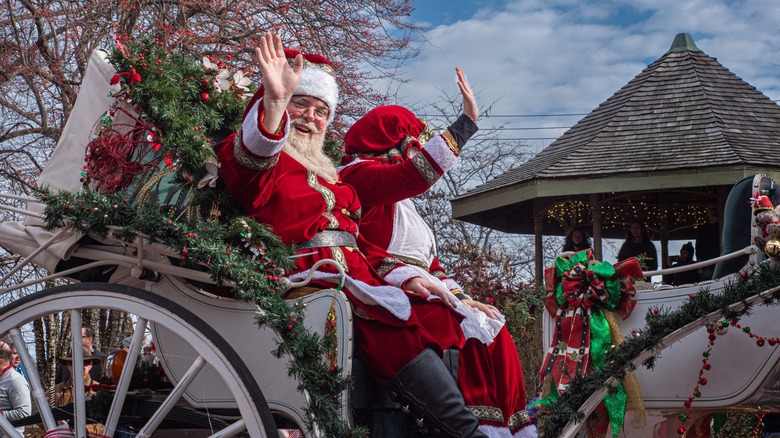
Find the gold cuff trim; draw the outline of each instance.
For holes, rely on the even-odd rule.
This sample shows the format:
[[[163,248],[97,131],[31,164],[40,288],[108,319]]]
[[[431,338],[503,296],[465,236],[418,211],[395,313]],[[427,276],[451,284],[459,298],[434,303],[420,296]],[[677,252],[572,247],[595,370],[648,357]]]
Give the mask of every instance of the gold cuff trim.
[[[273,167],[278,162],[279,154],[269,157],[258,157],[250,155],[243,149],[241,138],[242,136],[242,130],[239,130],[234,138],[233,145],[233,149],[235,160],[242,166],[254,170],[267,170]]]
[[[433,276],[439,279],[443,280],[447,278],[448,278],[446,273],[438,270],[435,271],[430,273],[433,275]]]
[[[530,416],[527,410],[524,410],[517,412],[511,416],[507,424],[507,426],[510,430],[523,424],[531,421]]]
[[[450,292],[455,295],[464,295],[464,292],[460,289],[454,289],[450,291]]]
[[[482,420],[495,421],[503,424],[503,415],[500,409],[495,407],[485,406],[466,406],[474,415],[478,420]]]
[[[445,130],[441,135],[445,140],[447,144],[451,150],[456,156],[460,154],[460,152],[457,141],[449,130]]]
[[[392,257],[387,257],[383,259],[380,265],[376,270],[380,276],[385,277],[395,266],[399,264],[399,260]]]
[[[427,159],[424,154],[418,153],[411,158],[411,160],[417,169],[425,179],[429,185],[433,185],[437,182],[440,177],[432,165]]]
[[[427,272],[429,267],[421,260],[412,257],[404,256],[396,254],[392,254],[394,258],[407,265],[415,266],[420,268]]]

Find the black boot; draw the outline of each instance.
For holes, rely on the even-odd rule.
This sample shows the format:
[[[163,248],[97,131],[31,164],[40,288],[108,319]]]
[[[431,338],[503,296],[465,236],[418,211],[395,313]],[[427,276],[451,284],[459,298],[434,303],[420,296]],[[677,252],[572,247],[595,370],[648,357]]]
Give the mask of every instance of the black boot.
[[[487,438],[478,428],[477,418],[466,408],[463,397],[456,382],[438,355],[430,349],[426,349],[403,368],[391,381],[388,389],[391,397],[417,418],[417,425],[425,428],[433,435],[464,438]]]

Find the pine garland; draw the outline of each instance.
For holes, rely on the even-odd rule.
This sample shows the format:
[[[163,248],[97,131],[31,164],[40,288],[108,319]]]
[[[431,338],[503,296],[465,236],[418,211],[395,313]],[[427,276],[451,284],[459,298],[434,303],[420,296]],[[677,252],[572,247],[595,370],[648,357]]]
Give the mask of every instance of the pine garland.
[[[650,311],[646,316],[646,328],[637,331],[637,336],[628,337],[625,342],[608,353],[607,362],[602,368],[587,375],[574,378],[567,389],[554,404],[543,407],[537,417],[541,420],[540,437],[559,437],[569,421],[580,422],[584,420],[578,411],[591,395],[603,387],[608,379],[615,377],[622,379],[631,370],[629,362],[645,350],[658,348],[662,339],[677,330],[715,311],[721,311],[724,319],[736,321],[751,311],[751,306],[747,306],[737,311],[729,310],[729,306],[744,301],[759,292],[780,286],[780,270],[762,264],[758,269],[749,275],[743,274],[741,280],[727,284],[721,294],[716,295],[703,288],[684,302],[677,311],[665,310],[657,312]],[[763,305],[777,305],[780,300],[778,293],[764,300]],[[653,369],[655,356],[643,363],[647,368]]]
[[[238,73],[231,78],[223,62],[207,58],[201,63],[165,46],[162,42],[142,39],[137,41],[117,41],[117,47],[108,58],[118,72],[112,80],[111,95],[132,105],[141,115],[142,122],[151,126],[146,142],[133,139],[148,149],[143,153],[155,156],[147,171],[139,173],[132,185],[112,191],[97,192],[90,189],[89,158],[82,174],[85,187],[80,193],[54,192],[42,187],[33,189],[36,197],[47,206],[44,221],[48,228],[70,226],[88,235],[106,237],[113,226],[113,237],[132,243],[139,234],[180,251],[180,265],[207,269],[218,284],[234,282],[233,292],[237,298],[254,302],[262,312],[257,319],[259,326],[273,328],[280,338],[278,346],[272,353],[278,357],[289,355],[289,374],[299,381],[299,389],[308,395],[309,403],[305,408],[307,427],[319,430],[329,437],[364,437],[367,432],[344,421],[340,398],[352,382],[327,359],[337,347],[337,338],[315,334],[303,326],[304,306],[299,302],[289,303],[281,298],[282,273],[292,265],[293,248],[283,244],[269,228],[243,215],[221,183],[197,188],[196,183],[207,174],[208,161],[216,158],[212,143],[240,127],[244,105],[242,97],[251,90]],[[190,214],[173,213],[171,206],[163,213],[157,199],[135,199],[139,186],[166,166],[176,171],[172,183],[181,195],[177,207],[186,207]],[[340,159],[341,143],[330,137],[327,154],[334,160]],[[101,142],[100,133],[111,126],[113,114],[109,111],[101,119],[100,130],[92,142]],[[212,215],[207,219],[198,214],[204,210]]]

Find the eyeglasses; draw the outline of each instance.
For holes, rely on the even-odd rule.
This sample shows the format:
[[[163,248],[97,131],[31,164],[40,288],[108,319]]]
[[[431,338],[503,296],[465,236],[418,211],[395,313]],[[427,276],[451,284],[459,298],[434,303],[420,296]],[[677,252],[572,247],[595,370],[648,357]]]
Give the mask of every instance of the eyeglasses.
[[[296,111],[306,114],[310,109],[313,110],[314,115],[315,119],[322,121],[323,120],[327,120],[330,114],[330,109],[326,106],[320,106],[314,105],[308,98],[302,97],[297,98],[293,98],[290,103],[295,107]]]

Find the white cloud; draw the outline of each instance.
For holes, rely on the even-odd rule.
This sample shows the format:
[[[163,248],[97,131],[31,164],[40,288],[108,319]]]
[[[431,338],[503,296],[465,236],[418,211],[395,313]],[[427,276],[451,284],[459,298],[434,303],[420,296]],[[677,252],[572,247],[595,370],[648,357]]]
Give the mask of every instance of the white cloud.
[[[420,55],[405,66],[406,76],[411,80],[399,88],[400,103],[414,106],[439,100],[442,88],[452,95],[457,93],[454,77],[454,66],[463,67],[483,106],[495,101],[494,113],[515,114],[587,113],[605,100],[667,51],[677,33],[690,33],[699,48],[772,99],[780,98],[780,3],[757,0],[730,1],[720,0],[609,0],[584,2],[580,0],[521,0],[506,3],[502,9],[484,9],[451,25],[439,26],[426,33],[428,41]],[[532,124],[549,126],[559,124],[559,120],[535,119]],[[530,136],[549,135],[537,132],[521,134]]]

